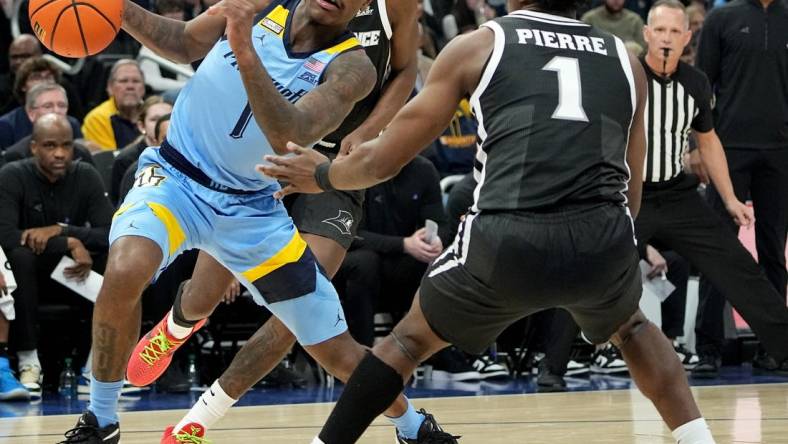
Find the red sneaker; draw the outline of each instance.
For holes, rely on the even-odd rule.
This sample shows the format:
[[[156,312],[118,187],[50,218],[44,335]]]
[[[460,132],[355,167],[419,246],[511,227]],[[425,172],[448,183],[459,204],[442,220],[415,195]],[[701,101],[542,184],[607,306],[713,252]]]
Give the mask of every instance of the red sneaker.
[[[168,426],[163,434],[160,444],[182,444],[186,443],[191,444],[210,444],[210,441],[204,438],[205,428],[199,423],[192,422],[187,424],[177,433],[174,432],[174,426]]]
[[[171,336],[167,329],[167,322],[169,314],[140,340],[132,353],[127,366],[127,380],[135,386],[142,387],[150,385],[161,376],[170,364],[174,352],[205,324],[206,318],[198,322],[187,337],[179,340]]]

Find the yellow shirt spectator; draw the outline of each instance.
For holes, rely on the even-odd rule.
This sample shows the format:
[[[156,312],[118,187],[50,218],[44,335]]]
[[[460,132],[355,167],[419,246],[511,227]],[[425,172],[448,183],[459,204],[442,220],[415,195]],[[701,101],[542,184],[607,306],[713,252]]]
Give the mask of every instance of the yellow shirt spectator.
[[[109,99],[99,105],[88,113],[83,122],[82,131],[85,139],[96,144],[104,150],[114,150],[127,145],[134,141],[139,135],[139,131],[136,122],[144,94],[144,78],[137,62],[133,60],[125,59],[116,62],[111,71],[107,86]]]

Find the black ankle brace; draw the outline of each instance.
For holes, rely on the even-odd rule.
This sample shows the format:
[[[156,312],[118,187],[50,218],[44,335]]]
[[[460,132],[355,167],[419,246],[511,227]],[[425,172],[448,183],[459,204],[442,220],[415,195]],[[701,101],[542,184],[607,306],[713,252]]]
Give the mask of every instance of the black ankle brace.
[[[185,319],[181,307],[181,299],[184,292],[185,285],[189,281],[184,281],[179,287],[173,305],[172,313],[174,322],[181,327],[190,328],[194,327],[200,320],[195,320],[193,321]]]

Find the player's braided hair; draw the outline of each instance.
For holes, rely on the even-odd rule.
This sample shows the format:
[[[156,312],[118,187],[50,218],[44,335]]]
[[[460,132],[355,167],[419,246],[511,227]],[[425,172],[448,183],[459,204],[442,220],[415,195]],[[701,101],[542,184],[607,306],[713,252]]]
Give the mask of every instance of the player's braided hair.
[[[576,10],[587,1],[585,0],[536,0],[536,4],[537,4],[545,11],[561,12],[572,11]]]

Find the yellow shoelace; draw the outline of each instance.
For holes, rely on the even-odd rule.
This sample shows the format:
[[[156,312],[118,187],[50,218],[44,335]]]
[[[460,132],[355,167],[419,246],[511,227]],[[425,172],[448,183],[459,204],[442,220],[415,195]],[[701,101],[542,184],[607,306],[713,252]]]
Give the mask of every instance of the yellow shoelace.
[[[159,329],[157,335],[150,339],[150,341],[139,354],[141,359],[150,366],[153,366],[162,356],[166,355],[169,350],[181,343],[177,342],[171,342],[162,329]]]
[[[200,444],[210,444],[209,440],[196,435],[203,430],[199,427],[191,426],[191,430],[189,433],[185,432],[178,433],[175,437],[177,441],[181,443]]]

